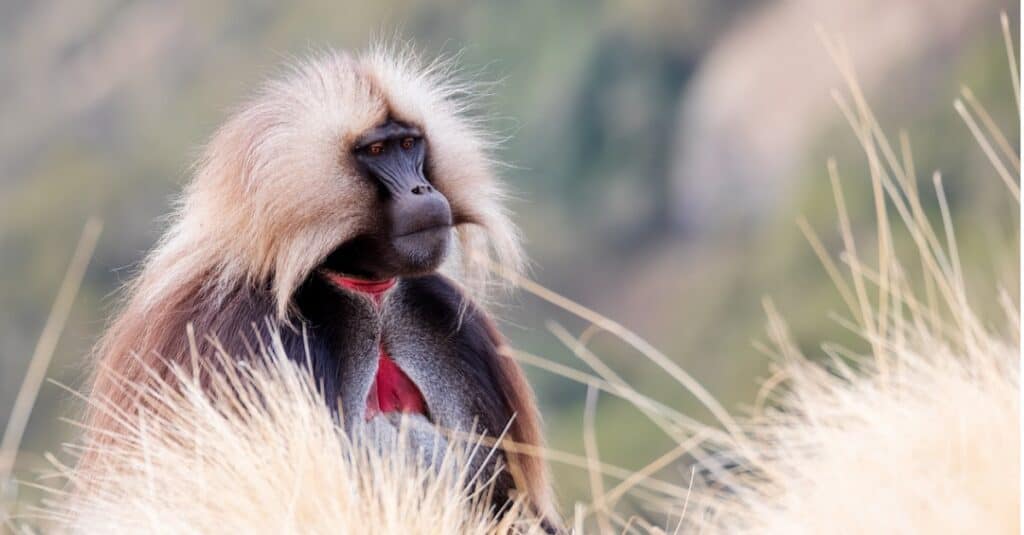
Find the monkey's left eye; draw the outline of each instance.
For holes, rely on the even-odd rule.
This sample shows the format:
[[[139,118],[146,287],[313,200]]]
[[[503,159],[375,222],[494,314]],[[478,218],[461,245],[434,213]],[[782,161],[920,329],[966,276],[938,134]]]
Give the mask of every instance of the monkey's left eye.
[[[405,137],[401,142],[401,147],[406,150],[413,148],[414,143],[414,139],[411,137]]]
[[[381,142],[370,144],[367,150],[371,155],[381,155],[384,151],[384,144]]]

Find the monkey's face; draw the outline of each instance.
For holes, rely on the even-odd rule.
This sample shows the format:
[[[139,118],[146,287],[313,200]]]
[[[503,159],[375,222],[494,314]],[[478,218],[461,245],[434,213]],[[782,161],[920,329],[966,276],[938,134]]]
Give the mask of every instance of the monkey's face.
[[[343,243],[326,258],[321,269],[356,277],[380,280],[394,277],[424,274],[436,270],[447,254],[454,221],[450,204],[445,195],[433,185],[424,168],[429,149],[428,141],[417,127],[390,119],[359,136],[353,145],[351,155],[361,179],[372,186],[374,197],[367,202],[376,206],[377,221],[374,228]]]

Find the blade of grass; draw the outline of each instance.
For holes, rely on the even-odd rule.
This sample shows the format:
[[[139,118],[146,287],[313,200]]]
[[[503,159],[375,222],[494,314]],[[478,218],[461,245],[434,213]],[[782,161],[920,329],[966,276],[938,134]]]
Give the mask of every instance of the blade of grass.
[[[510,273],[493,262],[485,259],[492,271],[518,287],[548,302],[612,333],[664,370],[692,394],[738,442],[744,441],[743,431],[736,421],[721,404],[696,380],[667,356],[634,332],[620,324],[525,277]]]
[[[586,395],[584,411],[584,430],[583,435],[585,452],[588,463],[588,472],[593,502],[591,508],[596,516],[599,532],[603,534],[609,534],[613,533],[607,509],[604,505],[606,499],[603,478],[599,470],[600,458],[596,435],[595,425],[598,396],[598,390],[588,385]]]
[[[24,379],[16,397],[8,423],[0,443],[0,486],[5,485],[11,474],[20,444],[39,390],[81,284],[102,229],[102,223],[96,218],[88,220],[84,227],[73,256],[32,356]]]
[[[966,124],[980,147],[1010,191],[1016,201],[1020,202],[1020,188],[1013,176],[1012,176],[996,153],[988,139],[978,126],[972,115],[967,109],[962,100],[956,99],[954,102],[954,108]]]
[[[1015,101],[1017,105],[1018,113],[1020,114],[1021,105],[1020,98],[1020,80],[1015,51],[1016,47],[1014,45],[1009,23],[1009,19],[1005,11],[1000,15],[1002,31],[1006,48],[1011,80],[1013,87]]]
[[[1006,138],[999,127],[985,108],[977,99],[969,87],[963,85],[961,89],[961,93],[966,101],[985,127],[991,137],[1018,174],[1021,169],[1021,163],[1019,157]]]

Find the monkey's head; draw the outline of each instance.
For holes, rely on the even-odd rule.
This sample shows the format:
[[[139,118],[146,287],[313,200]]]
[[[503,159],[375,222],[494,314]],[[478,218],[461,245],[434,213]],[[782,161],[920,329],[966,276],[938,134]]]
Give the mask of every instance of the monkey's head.
[[[329,53],[294,68],[284,77],[269,82],[215,134],[186,193],[177,226],[169,233],[164,250],[178,255],[173,265],[182,266],[182,256],[193,257],[192,268],[213,272],[216,285],[226,286],[241,280],[272,287],[279,314],[286,315],[293,292],[309,277],[326,270],[358,278],[377,279],[428,273],[444,265],[460,272],[456,278],[472,289],[482,287],[483,259],[494,257],[500,265],[516,270],[522,265],[517,232],[504,210],[502,189],[493,174],[489,143],[473,120],[465,115],[468,86],[451,82],[449,65],[420,66],[413,55],[378,49],[360,57]]]

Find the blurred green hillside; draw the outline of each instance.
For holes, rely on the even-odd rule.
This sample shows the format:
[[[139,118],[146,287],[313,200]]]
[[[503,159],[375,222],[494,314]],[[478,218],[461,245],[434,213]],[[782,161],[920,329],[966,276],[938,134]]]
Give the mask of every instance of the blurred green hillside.
[[[825,159],[836,156],[854,223],[870,229],[873,213],[864,157],[828,93],[843,84],[814,36],[814,22],[846,38],[869,97],[887,130],[908,132],[922,189],[930,188],[932,171],[942,169],[970,281],[988,281],[998,270],[1017,268],[1018,219],[1015,206],[951,104],[967,83],[1016,147],[1018,123],[997,16],[1002,9],[1017,19],[1016,5],[1004,0],[866,2],[788,2],[733,0],[463,2],[288,3],[89,1],[4,2],[0,7],[0,375],[1,429],[81,227],[90,214],[102,217],[106,229],[49,375],[60,382],[80,386],[90,349],[123,283],[163,229],[163,217],[204,141],[238,102],[289,59],[323,47],[362,48],[375,37],[401,35],[428,54],[457,54],[468,76],[500,81],[483,102],[493,128],[508,138],[499,155],[511,165],[503,172],[518,197],[513,207],[522,225],[536,280],[632,328],[676,360],[730,408],[743,410],[769,363],[750,343],[762,335],[762,296],[771,295],[803,347],[826,338],[858,346],[855,336],[821,311],[843,311],[841,301],[793,221],[804,214],[834,252],[840,247]],[[628,404],[601,397],[597,426],[603,461],[637,469],[673,444]],[[586,370],[548,330],[547,321],[563,322],[575,334],[587,327],[524,293],[500,310],[506,333],[519,348]],[[527,369],[539,395],[552,448],[580,453],[584,387],[535,369]],[[593,349],[640,391],[699,419],[708,416],[677,384],[611,337],[596,336]],[[32,417],[18,466],[22,478],[44,465],[40,453],[55,450],[74,430],[57,419],[78,410],[68,394],[46,385]],[[555,465],[556,482],[563,505],[588,495],[584,471]],[[857,236],[870,252],[872,236]]]

